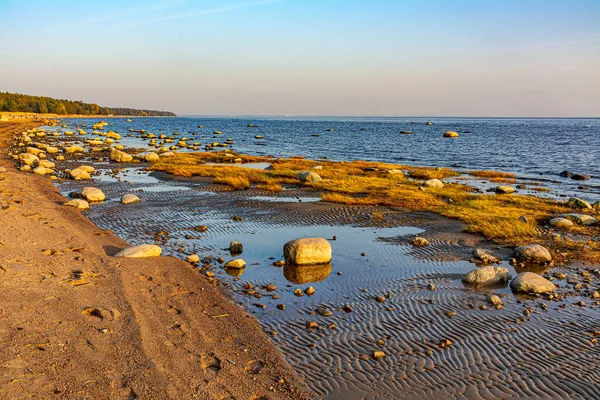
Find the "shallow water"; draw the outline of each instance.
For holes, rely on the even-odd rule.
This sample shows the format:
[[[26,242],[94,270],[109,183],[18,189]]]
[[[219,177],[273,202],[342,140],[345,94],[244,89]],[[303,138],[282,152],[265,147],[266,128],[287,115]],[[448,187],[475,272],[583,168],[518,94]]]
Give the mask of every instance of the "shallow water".
[[[568,308],[560,309],[557,302],[549,302],[547,312],[540,308],[541,301],[517,299],[506,285],[492,290],[503,297],[505,308],[482,310],[488,290],[475,290],[462,284],[461,277],[476,266],[450,254],[465,252],[465,247],[459,238],[433,240],[430,246],[419,248],[405,245],[412,236],[432,229],[445,230],[445,224],[414,219],[409,223],[387,215],[384,226],[376,226],[370,217],[375,208],[280,201],[274,196],[260,191],[226,192],[216,194],[211,184],[167,179],[129,168],[115,176],[105,171],[96,183],[111,200],[94,206],[87,215],[95,223],[134,244],[154,242],[155,233],[166,231],[167,240],[159,243],[168,254],[183,258],[192,253],[205,257],[243,258],[248,264],[242,274],[229,275],[216,260],[210,268],[244,308],[254,315],[291,364],[321,397],[334,399],[445,398],[594,398],[600,396],[599,347],[591,343],[589,332],[600,329],[598,308],[571,306],[578,301],[591,299],[579,296],[567,299]],[[331,265],[307,267],[275,267],[271,263],[282,258],[283,243],[299,237],[318,236],[332,239],[335,234],[337,240],[330,240],[334,256]],[[138,194],[142,202],[125,206],[114,200],[131,191]],[[91,183],[64,181],[58,185],[63,193],[75,191]],[[245,244],[242,255],[232,255],[226,249],[233,239]],[[295,297],[294,290],[314,286],[315,295]],[[259,297],[245,292],[244,286],[249,283],[258,288]],[[307,321],[316,321],[320,327],[310,333],[305,327]],[[452,347],[442,349],[437,345],[443,338],[453,341]],[[386,353],[385,359],[374,360],[371,356],[376,349]],[[297,190],[293,195],[286,193],[283,198],[303,197],[305,193]],[[209,229],[201,234],[192,228],[205,224]],[[319,308],[331,310],[331,317],[317,314]],[[268,284],[278,286],[272,293],[260,288]],[[231,221],[234,215],[243,216],[243,222]],[[523,310],[531,310],[531,317],[524,318]],[[445,315],[449,310],[458,313],[452,318]],[[285,310],[276,309],[276,304],[285,304]],[[517,271],[505,263],[514,277]],[[352,313],[340,309],[345,306],[351,307]],[[375,301],[376,296],[383,296],[384,302]],[[433,282],[435,290],[426,289]]]
[[[243,118],[180,117],[176,118],[135,118],[130,124],[123,119],[109,119],[105,131],[114,130],[125,136],[129,129],[144,129],[157,135],[179,133],[178,138],[187,137],[190,143],[198,141],[204,144],[231,138],[236,142],[231,148],[243,153],[281,157],[302,156],[315,159],[326,158],[337,160],[367,159],[404,164],[455,167],[459,169],[486,169],[512,172],[526,178],[553,179],[564,193],[597,197],[600,192],[600,165],[597,161],[600,157],[600,119],[530,119],[424,118]],[[564,170],[589,174],[593,179],[583,182],[560,177],[559,173]],[[145,147],[148,141],[135,137],[124,137],[123,142],[126,146]],[[456,139],[442,138],[445,130],[454,130],[462,135]],[[98,119],[82,119],[69,121],[90,126]],[[399,134],[401,130],[414,131],[412,135]],[[590,186],[591,190],[579,190],[580,185]],[[222,131],[223,135],[213,135],[214,130]],[[432,126],[425,125],[425,121],[433,121]],[[265,139],[255,139],[255,135],[261,135]],[[247,127],[248,122],[255,124],[252,128]]]

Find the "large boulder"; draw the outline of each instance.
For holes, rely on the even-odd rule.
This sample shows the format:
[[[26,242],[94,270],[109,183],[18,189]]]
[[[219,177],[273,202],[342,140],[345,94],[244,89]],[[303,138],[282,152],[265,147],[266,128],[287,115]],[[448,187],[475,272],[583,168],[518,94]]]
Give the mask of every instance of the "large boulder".
[[[321,176],[318,174],[312,171],[301,171],[296,174],[296,178],[302,182],[317,182],[322,180]]]
[[[121,251],[114,256],[117,257],[138,258],[149,257],[156,257],[161,255],[162,251],[161,247],[156,245],[147,244],[140,245],[129,247]]]
[[[459,134],[457,132],[453,131],[447,131],[444,133],[444,137],[449,138],[458,138],[459,136]]]
[[[128,162],[132,162],[134,157],[129,154],[122,151],[120,151],[114,148],[111,148],[110,159],[110,160],[118,162],[124,162],[122,163]]]
[[[111,138],[113,139],[120,140],[122,139],[121,135],[113,131],[109,131],[106,135],[107,138]]]
[[[38,166],[43,167],[49,169],[54,169],[56,164],[48,160],[41,160],[38,162]]]
[[[150,162],[156,162],[160,160],[160,156],[157,154],[152,152],[147,154],[144,157],[145,161]]]
[[[530,272],[523,272],[516,277],[510,284],[511,289],[516,292],[521,293],[544,293],[551,292],[555,290],[555,285],[550,281],[537,274]]]
[[[22,153],[20,154],[19,155],[19,161],[24,164],[30,166],[34,165],[35,163],[39,162],[39,158],[35,155],[28,153]]]
[[[93,187],[84,187],[82,191],[82,194],[83,198],[89,202],[101,202],[105,200],[106,199],[105,195],[100,189]]]
[[[65,150],[68,153],[74,154],[77,153],[83,153],[86,151],[80,146],[74,145],[72,146],[66,147]]]
[[[224,266],[225,268],[230,269],[242,269],[246,267],[246,262],[242,259],[237,259],[227,262]]]
[[[75,180],[85,180],[90,179],[90,176],[88,172],[83,169],[79,167],[74,169],[69,172],[70,177]]]
[[[544,247],[540,245],[536,244],[531,245],[516,247],[515,251],[514,256],[518,261],[532,263],[537,263],[550,262],[552,259],[550,252]]]
[[[133,194],[126,194],[121,197],[121,203],[124,204],[130,204],[140,202],[140,201],[139,197]]]
[[[469,272],[462,280],[466,283],[471,285],[480,286],[488,286],[500,284],[509,280],[510,276],[509,272],[507,268],[503,267],[485,266],[487,267],[477,268]]]
[[[424,182],[424,186],[432,188],[443,188],[444,186],[443,182],[441,180],[437,179],[431,179]]]
[[[583,209],[592,209],[592,205],[588,202],[582,199],[578,198],[571,198],[567,203],[568,206],[572,208]]]
[[[330,243],[325,238],[312,237],[314,238],[303,238],[290,241],[284,245],[284,257],[287,263],[298,265],[308,265],[325,264],[330,262],[332,258],[332,251]]]

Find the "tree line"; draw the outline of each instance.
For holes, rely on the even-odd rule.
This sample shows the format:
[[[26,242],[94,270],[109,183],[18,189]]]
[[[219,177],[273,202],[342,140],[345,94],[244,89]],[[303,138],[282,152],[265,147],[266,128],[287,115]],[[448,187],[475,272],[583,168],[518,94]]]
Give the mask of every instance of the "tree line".
[[[81,101],[74,101],[62,99],[56,99],[48,97],[36,96],[4,92],[0,92],[0,112],[18,112],[41,113],[46,113],[62,115],[74,114],[87,115],[108,115],[135,116],[176,116],[173,112],[150,110],[145,110],[119,107],[115,108],[107,107],[102,107],[96,104],[85,103]]]

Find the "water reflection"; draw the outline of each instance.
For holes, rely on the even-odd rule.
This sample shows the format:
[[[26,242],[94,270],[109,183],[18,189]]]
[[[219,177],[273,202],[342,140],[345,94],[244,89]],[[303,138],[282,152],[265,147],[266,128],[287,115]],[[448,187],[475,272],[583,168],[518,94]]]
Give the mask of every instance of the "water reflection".
[[[304,266],[294,265],[286,265],[283,269],[283,275],[289,282],[297,284],[303,284],[323,281],[330,275],[332,268],[332,263],[325,264]]]

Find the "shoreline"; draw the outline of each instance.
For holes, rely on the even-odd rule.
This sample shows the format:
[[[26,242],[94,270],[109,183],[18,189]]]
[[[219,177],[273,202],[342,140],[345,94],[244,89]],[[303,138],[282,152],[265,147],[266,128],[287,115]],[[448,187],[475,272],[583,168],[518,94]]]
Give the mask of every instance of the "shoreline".
[[[267,396],[271,398],[309,398],[313,395],[261,329],[258,323],[188,263],[172,257],[140,259],[110,257],[128,244],[113,234],[100,229],[74,208],[61,206],[66,200],[48,178],[18,172],[4,151],[0,163],[8,171],[0,173],[2,219],[7,222],[0,236],[0,255],[2,282],[0,318],[4,319],[0,352],[2,391],[7,397],[20,398],[28,396],[78,398],[87,396],[121,398],[219,398],[225,396],[244,398]],[[5,151],[14,134],[35,125],[0,123],[0,147]]]

